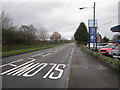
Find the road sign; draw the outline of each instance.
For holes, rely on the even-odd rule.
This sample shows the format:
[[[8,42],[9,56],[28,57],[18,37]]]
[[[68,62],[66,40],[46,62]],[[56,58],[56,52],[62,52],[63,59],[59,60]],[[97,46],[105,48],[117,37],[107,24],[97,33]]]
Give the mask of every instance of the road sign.
[[[96,35],[97,33],[96,34],[97,24],[97,20],[95,20],[95,29],[94,26],[94,20],[93,19],[89,19],[88,21],[89,31],[89,43],[95,43],[96,41]]]
[[[88,22],[88,26],[90,27],[94,27],[94,20],[93,19],[89,19]],[[95,27],[97,27],[97,18],[95,21]]]
[[[89,42],[91,43],[95,43],[96,41],[96,32],[94,28],[95,27],[89,27]]]

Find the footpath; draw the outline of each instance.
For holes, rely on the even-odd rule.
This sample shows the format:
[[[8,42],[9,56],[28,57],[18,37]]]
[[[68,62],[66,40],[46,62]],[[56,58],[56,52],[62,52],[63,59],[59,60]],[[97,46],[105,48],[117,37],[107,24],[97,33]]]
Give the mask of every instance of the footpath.
[[[94,57],[89,55],[81,50],[79,46],[78,48],[75,44],[72,60],[71,70],[70,72],[69,81],[68,88],[118,88],[119,86],[118,80],[118,76],[116,72],[112,70],[104,64],[95,59]]]

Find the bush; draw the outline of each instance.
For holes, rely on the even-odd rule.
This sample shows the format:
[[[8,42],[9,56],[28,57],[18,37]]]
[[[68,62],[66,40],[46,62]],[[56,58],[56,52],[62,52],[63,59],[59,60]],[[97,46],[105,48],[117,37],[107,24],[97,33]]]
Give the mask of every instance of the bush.
[[[92,50],[86,49],[87,48],[83,45],[79,46],[82,48],[80,49],[91,55],[97,58],[101,61],[108,65],[109,66],[113,69],[118,72],[120,72],[120,60],[118,60],[118,59],[105,56],[100,53],[91,51]]]

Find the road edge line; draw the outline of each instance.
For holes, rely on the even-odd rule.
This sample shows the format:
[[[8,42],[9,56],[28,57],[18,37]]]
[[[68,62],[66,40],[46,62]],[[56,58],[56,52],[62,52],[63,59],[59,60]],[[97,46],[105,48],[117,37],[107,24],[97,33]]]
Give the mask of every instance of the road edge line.
[[[65,84],[65,88],[68,88],[69,80],[71,69],[72,60],[72,56],[74,51],[74,44],[70,54],[68,66],[69,70],[68,68],[68,73],[67,78]]]

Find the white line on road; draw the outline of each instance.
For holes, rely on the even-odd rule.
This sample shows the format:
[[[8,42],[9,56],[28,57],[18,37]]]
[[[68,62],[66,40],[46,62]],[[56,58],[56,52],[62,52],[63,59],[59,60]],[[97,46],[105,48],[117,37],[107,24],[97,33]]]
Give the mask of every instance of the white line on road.
[[[72,50],[73,51],[71,51],[69,60],[68,67],[69,68],[67,78],[65,88],[68,88],[69,79],[71,67],[72,59],[72,57],[74,49],[74,44]]]
[[[49,53],[45,55],[42,55],[42,57],[44,57],[50,55],[52,53]]]
[[[36,54],[31,57],[34,57],[41,56],[43,53],[39,53],[41,54]]]
[[[18,66],[17,65],[10,63],[11,64],[7,64],[14,67]]]
[[[51,63],[49,64],[54,66],[47,72],[47,74],[42,78],[46,78],[53,70],[57,65],[58,64]]]
[[[54,50],[48,50],[50,51],[46,51],[48,52],[52,52]]]
[[[59,51],[57,50],[53,51],[55,52]]]
[[[33,59],[33,60],[27,62],[23,64],[11,69],[1,73],[1,75],[3,75],[10,72],[19,68],[23,66],[36,60],[37,59]]]
[[[5,66],[10,65],[17,62],[23,61],[23,59],[19,59],[21,60],[17,60],[6,64],[0,66],[0,68]]]

